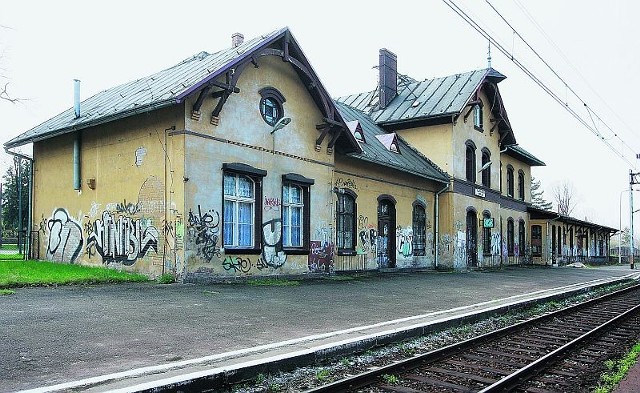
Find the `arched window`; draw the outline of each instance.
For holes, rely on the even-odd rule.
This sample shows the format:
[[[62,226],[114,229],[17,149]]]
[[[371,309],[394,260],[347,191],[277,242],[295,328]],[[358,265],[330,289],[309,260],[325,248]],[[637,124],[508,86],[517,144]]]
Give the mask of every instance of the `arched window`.
[[[475,183],[476,179],[476,147],[472,141],[466,141],[466,180]]]
[[[518,175],[518,188],[519,192],[518,193],[518,198],[522,201],[526,200],[525,199],[525,178],[523,170],[519,170]]]
[[[514,222],[512,218],[507,219],[507,251],[509,256],[513,256],[514,254]]]
[[[336,223],[337,245],[338,253],[342,255],[355,255],[356,237],[356,227],[355,223],[357,208],[355,200],[357,195],[348,189],[337,194],[338,198],[336,209]]]
[[[508,164],[507,169],[507,196],[514,198],[514,170],[512,166]]]
[[[491,256],[491,229],[494,225],[493,226],[493,221],[489,212],[485,211],[483,214],[482,230],[483,236],[483,256]]]
[[[413,207],[412,221],[413,223],[413,240],[412,238],[413,246],[413,256],[422,256],[426,255],[426,216],[425,207],[419,203],[415,203]]]
[[[490,167],[491,169],[490,153],[488,149],[484,148],[482,151],[482,168],[484,168],[482,171],[482,185],[489,188],[491,187],[491,174]]]

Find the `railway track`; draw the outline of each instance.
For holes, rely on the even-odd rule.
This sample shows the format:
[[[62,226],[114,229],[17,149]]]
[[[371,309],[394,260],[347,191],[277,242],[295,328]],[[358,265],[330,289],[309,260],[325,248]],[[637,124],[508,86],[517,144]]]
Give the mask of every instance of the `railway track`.
[[[307,391],[310,392],[390,392],[407,393],[430,392],[482,392],[525,391],[534,393],[584,391],[583,379],[613,351],[636,340],[640,333],[640,284],[589,301],[456,344]]]

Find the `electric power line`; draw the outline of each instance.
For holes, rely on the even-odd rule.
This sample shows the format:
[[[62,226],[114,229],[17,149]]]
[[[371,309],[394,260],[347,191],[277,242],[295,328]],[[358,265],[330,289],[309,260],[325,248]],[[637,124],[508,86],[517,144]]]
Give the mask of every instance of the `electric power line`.
[[[573,116],[574,118],[595,135],[617,155],[624,161],[628,163],[631,167],[635,166],[619,151],[606,140],[598,130],[589,125],[586,121],[557,94],[523,64],[508,50],[502,45],[491,35],[463,10],[451,0],[444,0],[442,1],[475,30],[488,40],[506,56],[544,91]],[[589,111],[595,114],[587,105],[583,102],[584,106]],[[603,121],[598,117],[601,122]]]
[[[506,19],[491,3],[489,0],[485,0],[486,2],[491,8],[513,32],[536,56],[562,83],[565,87],[569,91],[580,101],[588,112],[589,115],[599,136],[603,139],[604,138],[597,129],[593,116],[600,122],[616,137],[626,146],[632,151],[634,149],[623,140],[617,134],[606,122],[604,122],[600,116],[592,110],[578,94],[551,66],[524,38]]]

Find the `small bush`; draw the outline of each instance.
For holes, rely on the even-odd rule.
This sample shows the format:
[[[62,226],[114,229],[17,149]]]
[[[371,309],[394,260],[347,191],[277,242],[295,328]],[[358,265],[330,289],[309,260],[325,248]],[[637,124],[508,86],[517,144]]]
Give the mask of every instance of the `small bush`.
[[[157,282],[161,284],[170,284],[175,282],[175,279],[173,275],[169,273],[164,273],[157,278]]]

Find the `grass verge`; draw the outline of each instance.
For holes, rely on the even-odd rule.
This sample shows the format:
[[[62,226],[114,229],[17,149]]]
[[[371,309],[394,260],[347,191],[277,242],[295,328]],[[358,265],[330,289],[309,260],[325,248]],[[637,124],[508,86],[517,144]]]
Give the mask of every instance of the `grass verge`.
[[[619,383],[627,374],[630,368],[634,366],[640,354],[640,343],[636,343],[629,353],[622,358],[617,360],[609,360],[605,362],[605,367],[609,370],[601,375],[599,384],[593,393],[609,393],[614,391]]]
[[[0,289],[0,296],[10,295],[15,293],[15,291],[8,289]]]
[[[38,286],[105,283],[126,282],[139,282],[148,281],[147,277],[143,275],[119,271],[101,267],[93,267],[77,265],[30,260],[25,261],[0,260],[0,288],[5,288],[29,286]]]
[[[299,281],[283,279],[253,279],[247,281],[247,284],[253,286],[299,286],[300,282]]]

